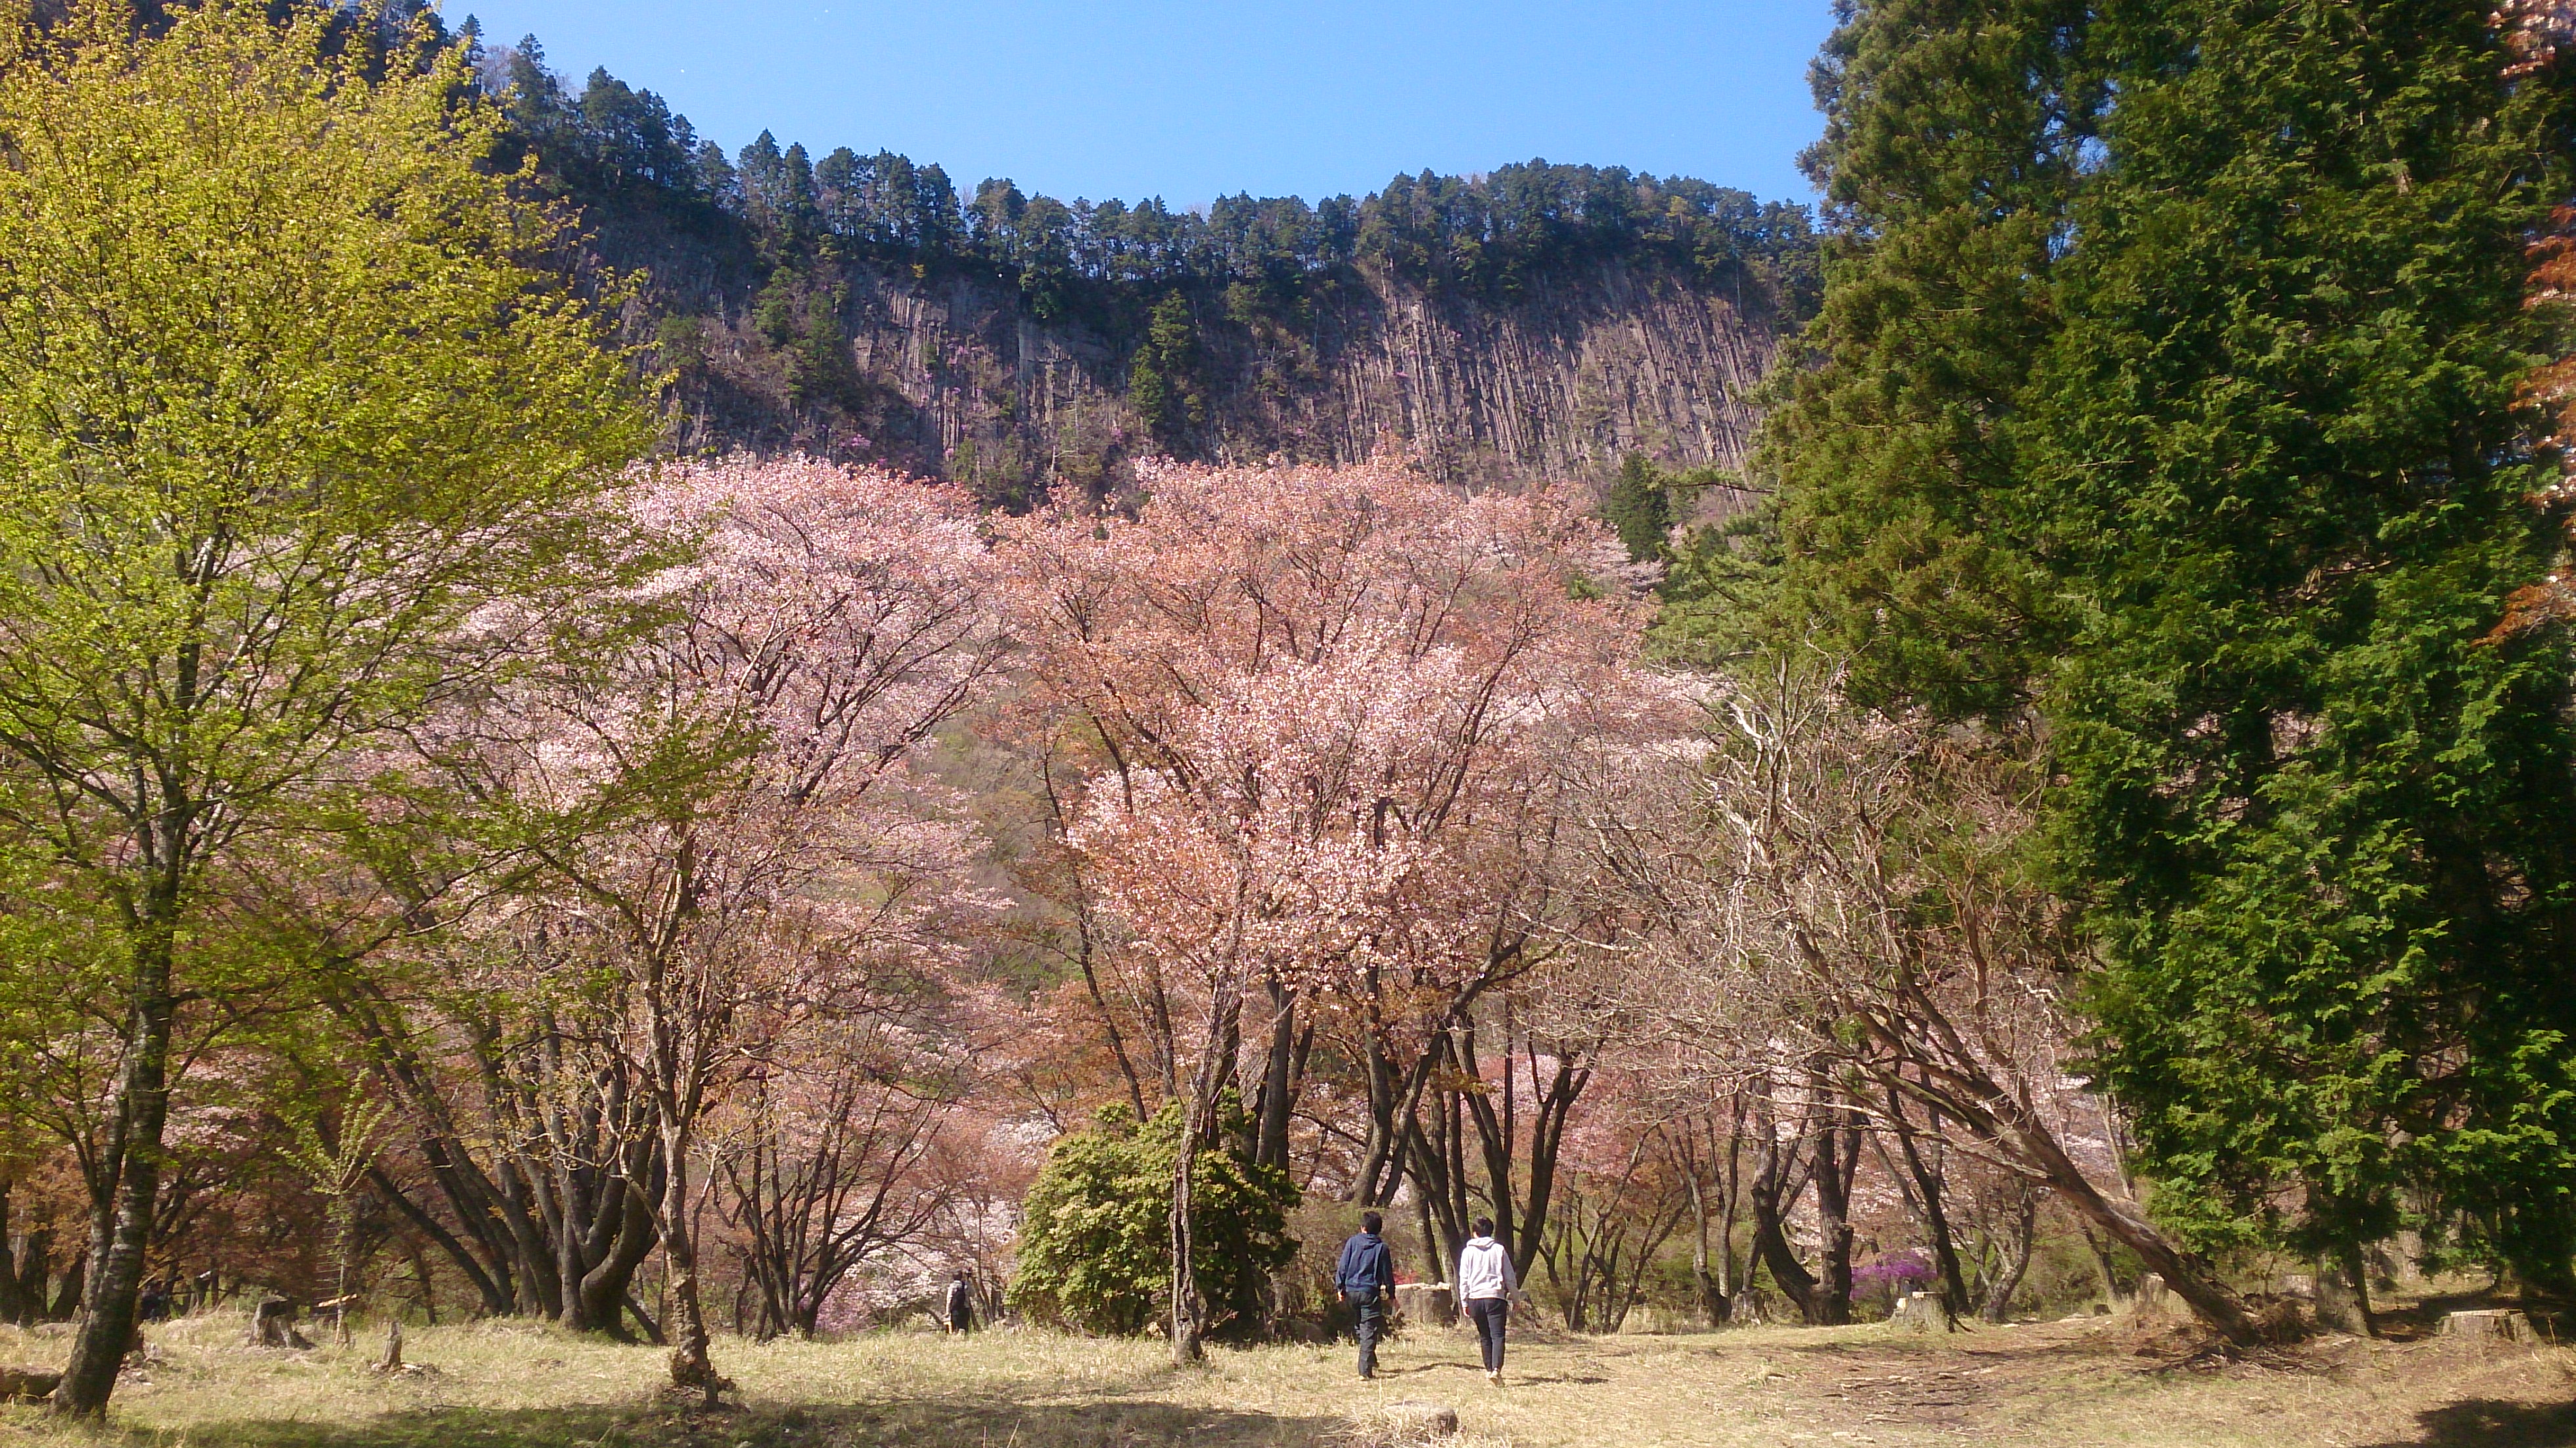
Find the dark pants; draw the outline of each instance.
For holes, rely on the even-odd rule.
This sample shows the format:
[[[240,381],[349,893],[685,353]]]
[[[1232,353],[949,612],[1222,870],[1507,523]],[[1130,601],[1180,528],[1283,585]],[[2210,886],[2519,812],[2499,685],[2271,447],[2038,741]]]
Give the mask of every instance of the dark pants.
[[[1378,1288],[1370,1287],[1351,1290],[1345,1295],[1357,1313],[1355,1328],[1358,1346],[1358,1371],[1362,1377],[1373,1377],[1376,1367],[1377,1345],[1383,1334],[1385,1306]]]
[[[1467,1310],[1476,1328],[1482,1351],[1484,1366],[1488,1372],[1498,1372],[1503,1367],[1506,1343],[1506,1332],[1510,1305],[1508,1299],[1500,1298],[1469,1299]]]

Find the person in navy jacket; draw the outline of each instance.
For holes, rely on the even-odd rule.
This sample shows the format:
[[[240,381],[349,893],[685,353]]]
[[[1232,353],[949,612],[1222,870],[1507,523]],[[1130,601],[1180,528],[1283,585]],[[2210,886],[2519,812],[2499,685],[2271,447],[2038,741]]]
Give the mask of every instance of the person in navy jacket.
[[[1383,1221],[1381,1213],[1370,1211],[1362,1215],[1362,1230],[1346,1240],[1336,1269],[1335,1286],[1341,1298],[1355,1309],[1359,1375],[1365,1380],[1373,1378],[1376,1366],[1376,1351],[1394,1284],[1391,1252],[1382,1238]]]

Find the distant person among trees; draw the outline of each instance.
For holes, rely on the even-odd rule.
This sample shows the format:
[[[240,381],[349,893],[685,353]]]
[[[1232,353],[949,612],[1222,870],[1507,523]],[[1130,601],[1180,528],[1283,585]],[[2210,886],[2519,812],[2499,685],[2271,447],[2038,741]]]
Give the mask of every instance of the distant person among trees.
[[[1479,1339],[1486,1376],[1497,1386],[1501,1385],[1510,1301],[1519,1288],[1509,1250],[1493,1239],[1494,1223],[1490,1218],[1478,1218],[1473,1224],[1474,1235],[1462,1248],[1455,1278],[1462,1315],[1473,1321]]]
[[[967,1272],[961,1269],[954,1273],[947,1290],[945,1305],[947,1330],[953,1334],[961,1335],[972,1333],[974,1326],[973,1293]]]
[[[1341,1253],[1334,1283],[1341,1299],[1355,1309],[1359,1375],[1365,1380],[1374,1379],[1377,1344],[1382,1334],[1386,1306],[1394,1285],[1391,1251],[1381,1237],[1383,1222],[1381,1213],[1370,1211],[1363,1214],[1361,1230],[1347,1239]]]

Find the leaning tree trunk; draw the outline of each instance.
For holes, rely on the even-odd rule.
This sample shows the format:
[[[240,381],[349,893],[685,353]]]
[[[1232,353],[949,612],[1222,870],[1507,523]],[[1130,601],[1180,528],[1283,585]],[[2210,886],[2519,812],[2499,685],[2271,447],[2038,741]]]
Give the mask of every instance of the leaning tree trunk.
[[[2244,1303],[2205,1262],[2164,1235],[2134,1205],[2113,1201],[2079,1168],[2034,1109],[1995,1080],[1928,994],[1917,984],[1901,991],[1901,1006],[1923,1026],[1920,1039],[1871,1012],[1860,1018],[1880,1043],[1917,1067],[1916,1079],[1874,1060],[1854,1063],[1879,1076],[1879,1083],[1947,1112],[1975,1136],[2012,1156],[2055,1191],[2068,1207],[2137,1254],[2204,1323],[2236,1346],[2253,1346],[2265,1340],[2266,1332]]]
[[[2131,1206],[2109,1200],[2049,1138],[2038,1153],[2048,1182],[2068,1205],[2129,1248],[2211,1327],[2234,1344],[2247,1347],[2263,1341],[2266,1333],[2242,1301],[2203,1260],[2179,1247]]]
[[[139,1295],[154,1218],[168,1101],[167,1062],[176,1009],[171,987],[175,934],[167,917],[176,911],[164,909],[136,942],[126,1055],[113,1106],[111,1159],[117,1174],[112,1218],[90,1277],[80,1325],[62,1381],[51,1398],[57,1412],[83,1416],[102,1416],[136,1333]],[[156,892],[156,906],[176,901],[175,883]]]
[[[1937,1158],[1927,1159],[1905,1112],[1903,1097],[1892,1089],[1888,1094],[1889,1119],[1907,1171],[1914,1182],[1919,1198],[1923,1223],[1933,1245],[1945,1323],[1954,1329],[1969,1306],[1964,1270],[1956,1252],[1955,1238],[1946,1213],[1946,1164]],[[1934,1138],[1938,1142],[1939,1116],[1933,1118]]]

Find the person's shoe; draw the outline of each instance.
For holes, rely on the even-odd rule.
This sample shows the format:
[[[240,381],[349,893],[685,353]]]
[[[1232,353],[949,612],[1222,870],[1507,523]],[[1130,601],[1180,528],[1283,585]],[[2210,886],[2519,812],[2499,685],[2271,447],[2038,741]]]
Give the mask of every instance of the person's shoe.
[[[1503,1376],[1500,1370],[1488,1370],[1486,1375],[1490,1383],[1498,1387],[1502,1385]]]

